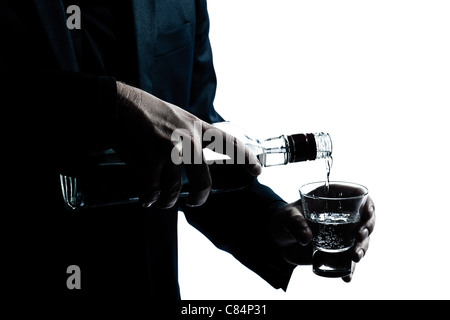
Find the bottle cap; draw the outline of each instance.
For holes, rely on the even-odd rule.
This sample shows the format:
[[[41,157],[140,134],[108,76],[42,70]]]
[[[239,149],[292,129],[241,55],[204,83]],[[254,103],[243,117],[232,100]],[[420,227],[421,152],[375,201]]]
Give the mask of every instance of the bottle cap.
[[[317,147],[314,134],[296,134],[287,136],[287,141],[288,139],[290,157],[289,162],[295,162],[311,160],[315,160],[317,155]]]

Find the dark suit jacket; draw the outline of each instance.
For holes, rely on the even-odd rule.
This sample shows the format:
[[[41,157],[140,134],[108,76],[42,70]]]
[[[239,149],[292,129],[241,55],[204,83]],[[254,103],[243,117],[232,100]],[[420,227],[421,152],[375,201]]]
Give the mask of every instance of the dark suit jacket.
[[[3,154],[13,175],[7,179],[8,192],[5,199],[15,207],[7,215],[12,234],[8,264],[13,270],[14,287],[23,293],[35,289],[60,295],[115,294],[145,293],[156,299],[179,299],[177,276],[177,208],[170,210],[144,210],[136,206],[125,206],[108,209],[89,210],[75,214],[64,210],[58,183],[58,174],[65,170],[76,170],[90,149],[114,145],[114,126],[116,99],[115,79],[104,75],[92,75],[79,72],[73,46],[71,42],[63,6],[60,0],[32,1],[1,1],[0,33],[2,45],[0,64],[2,76],[2,119],[10,125],[4,133]],[[136,85],[162,99],[182,107],[209,123],[223,119],[213,109],[216,81],[208,35],[209,23],[205,0],[132,0],[136,61]],[[285,203],[268,188],[255,181],[242,191],[211,196],[206,204],[198,208],[182,208],[189,222],[203,233],[220,248],[229,252],[277,288],[286,288],[293,266],[283,261],[281,250],[268,237],[267,226],[271,213]],[[67,267],[73,264],[80,266],[82,273],[82,289],[77,291],[66,289]],[[39,270],[39,276],[30,275],[29,270]],[[243,174],[232,169],[234,176]]]

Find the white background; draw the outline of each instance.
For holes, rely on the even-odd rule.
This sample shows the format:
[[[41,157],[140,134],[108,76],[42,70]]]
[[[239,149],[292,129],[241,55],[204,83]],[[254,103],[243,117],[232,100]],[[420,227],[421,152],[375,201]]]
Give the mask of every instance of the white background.
[[[376,206],[377,222],[367,255],[357,266],[353,281],[348,284],[339,279],[320,278],[312,273],[311,266],[297,267],[286,292],[274,289],[228,254],[218,250],[200,233],[188,225],[181,213],[179,225],[179,275],[182,299],[450,299],[450,234],[449,183],[450,31],[450,1],[379,0],[375,1],[223,0],[208,0],[211,23],[211,38],[218,81],[216,108],[226,119],[245,127],[257,136],[266,137],[283,133],[329,132],[334,142],[334,163],[330,179],[358,182],[367,186]],[[321,161],[266,168],[259,180],[270,186],[288,202],[298,200],[298,187],[304,183],[325,179],[325,164]]]

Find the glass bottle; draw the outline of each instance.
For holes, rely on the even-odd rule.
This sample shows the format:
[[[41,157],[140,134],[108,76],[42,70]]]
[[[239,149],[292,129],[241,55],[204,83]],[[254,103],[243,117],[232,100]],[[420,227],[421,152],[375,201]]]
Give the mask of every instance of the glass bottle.
[[[329,133],[310,133],[304,134],[282,135],[263,140],[256,139],[246,134],[245,130],[229,122],[220,122],[213,125],[216,127],[236,137],[246,145],[258,159],[264,167],[280,165],[285,165],[289,163],[328,158],[332,156],[332,142]],[[209,159],[205,157],[206,160],[216,160],[214,159]]]
[[[67,208],[73,210],[139,202],[139,184],[136,175],[120,158],[114,150],[111,149],[93,154],[90,162],[94,164],[77,176],[71,176],[60,173],[60,181],[63,198]],[[328,158],[332,157],[332,142],[329,133],[315,133],[284,135],[263,140],[256,139],[246,134],[243,129],[229,122],[220,122],[213,125],[218,128],[233,135],[246,145],[249,149],[258,159],[263,167],[267,167],[297,162]],[[213,183],[211,193],[216,193],[237,190],[245,187],[250,181],[246,179],[237,181],[215,182],[214,173],[230,166],[217,164],[215,170],[210,170]],[[222,154],[204,148],[204,160],[209,163],[228,158]],[[188,182],[183,172],[181,198],[188,195]],[[222,179],[228,174],[221,174]]]

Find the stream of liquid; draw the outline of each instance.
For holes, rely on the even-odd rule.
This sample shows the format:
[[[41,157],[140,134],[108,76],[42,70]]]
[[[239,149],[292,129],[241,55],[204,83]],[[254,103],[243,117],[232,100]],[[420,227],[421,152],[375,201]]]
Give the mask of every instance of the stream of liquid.
[[[326,174],[325,189],[327,195],[329,191],[329,186],[330,176],[331,168],[333,163],[333,159],[331,155],[329,157],[325,158],[326,169],[327,175]]]

